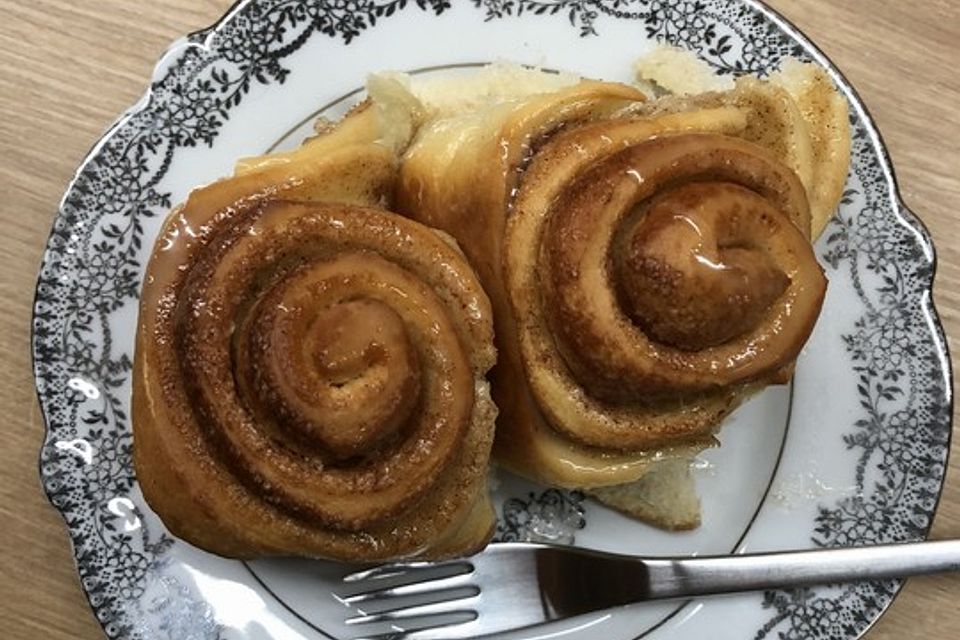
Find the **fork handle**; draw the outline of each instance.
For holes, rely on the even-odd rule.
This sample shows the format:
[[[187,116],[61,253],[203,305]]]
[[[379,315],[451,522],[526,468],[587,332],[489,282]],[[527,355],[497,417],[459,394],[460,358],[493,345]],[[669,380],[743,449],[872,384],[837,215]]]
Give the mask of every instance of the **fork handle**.
[[[878,579],[900,578],[918,575],[960,570],[960,540],[942,541],[814,550],[678,559],[646,559],[642,561],[648,573],[649,600],[761,590],[798,586]]]

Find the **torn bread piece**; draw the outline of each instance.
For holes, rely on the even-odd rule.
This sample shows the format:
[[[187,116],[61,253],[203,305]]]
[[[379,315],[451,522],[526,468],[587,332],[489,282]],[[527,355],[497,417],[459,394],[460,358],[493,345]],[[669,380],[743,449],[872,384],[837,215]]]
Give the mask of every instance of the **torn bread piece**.
[[[639,480],[631,483],[587,490],[586,493],[608,506],[624,514],[666,530],[693,530],[701,525],[700,499],[697,494],[691,459],[680,458],[664,460]]]

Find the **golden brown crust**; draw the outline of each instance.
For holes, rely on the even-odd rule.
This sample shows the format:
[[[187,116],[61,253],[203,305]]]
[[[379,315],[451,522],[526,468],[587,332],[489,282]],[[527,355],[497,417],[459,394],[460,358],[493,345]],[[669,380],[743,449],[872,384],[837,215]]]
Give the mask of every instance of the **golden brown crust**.
[[[413,556],[449,556],[476,550],[490,538],[494,519],[484,487],[495,413],[484,377],[494,360],[490,304],[463,255],[436,232],[374,206],[391,188],[395,159],[372,143],[324,149],[321,156],[302,155],[287,162],[253,164],[245,174],[198,190],[167,219],[148,266],[138,330],[133,399],[136,469],[145,497],[172,532],[209,551],[232,557],[288,554],[370,561]],[[277,199],[278,193],[301,201]]]

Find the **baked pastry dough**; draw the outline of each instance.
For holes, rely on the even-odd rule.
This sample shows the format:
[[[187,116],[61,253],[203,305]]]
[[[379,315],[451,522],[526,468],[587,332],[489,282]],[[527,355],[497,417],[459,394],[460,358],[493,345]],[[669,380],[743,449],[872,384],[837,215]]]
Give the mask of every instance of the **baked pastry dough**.
[[[435,118],[421,128],[403,159],[396,202],[399,212],[454,235],[477,270],[494,306],[499,361],[490,380],[501,413],[494,456],[512,471],[550,485],[594,491],[603,500],[604,489],[638,482],[667,460],[686,459],[713,442],[713,429],[746,395],[767,384],[786,381],[818,315],[827,283],[811,248],[811,201],[813,147],[802,111],[786,89],[751,79],[729,91],[649,100],[639,90],[625,85],[584,81],[560,89]],[[633,514],[671,528],[695,526],[694,518],[673,519],[648,508]],[[621,491],[610,499],[619,509],[629,502]],[[823,210],[836,208],[826,195],[818,201]],[[669,464],[671,482],[681,475]]]
[[[337,127],[290,153],[243,162],[236,176],[196,190],[165,221],[147,270],[140,311],[133,388],[135,465],[144,497],[174,534],[208,551],[235,558],[282,554],[369,561],[408,557],[436,558],[469,553],[484,546],[492,534],[495,517],[485,488],[495,413],[484,375],[495,361],[490,304],[462,253],[443,234],[380,208],[393,191],[397,167],[394,141],[385,140],[378,109],[366,103]]]

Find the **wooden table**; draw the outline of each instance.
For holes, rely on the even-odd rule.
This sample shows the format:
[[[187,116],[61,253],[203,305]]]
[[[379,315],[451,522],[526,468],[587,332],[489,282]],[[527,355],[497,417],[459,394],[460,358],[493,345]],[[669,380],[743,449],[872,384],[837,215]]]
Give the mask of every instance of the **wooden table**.
[[[29,354],[29,320],[37,269],[58,201],[77,164],[106,126],[141,94],[156,58],[171,40],[187,31],[209,24],[232,4],[230,0],[0,0],[0,150],[0,176],[2,180],[0,298],[8,305],[0,320],[0,414],[5,417],[0,450],[0,624],[4,637],[20,639],[102,638],[80,589],[63,523],[41,494],[36,459],[43,430],[34,393]],[[854,83],[877,120],[889,146],[906,201],[927,222],[940,253],[936,300],[954,353],[960,353],[960,157],[960,14],[954,0],[926,0],[917,3],[877,0],[837,3],[832,0],[774,0],[770,2],[813,37]],[[960,632],[960,575],[913,579],[869,636],[872,640],[957,637]],[[934,527],[934,537],[960,537],[960,439],[956,439],[953,464]]]

